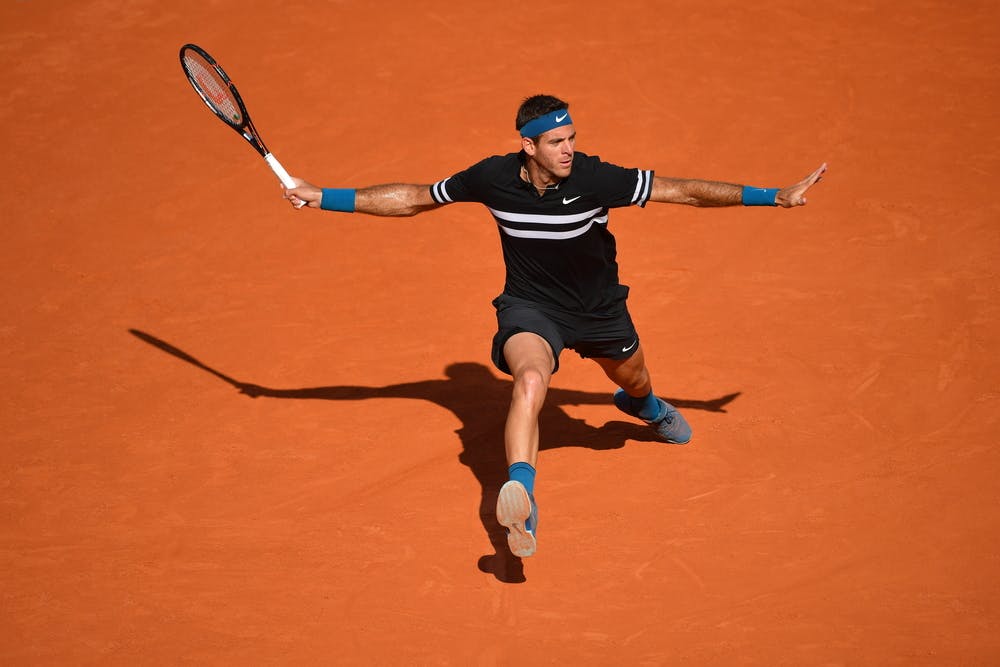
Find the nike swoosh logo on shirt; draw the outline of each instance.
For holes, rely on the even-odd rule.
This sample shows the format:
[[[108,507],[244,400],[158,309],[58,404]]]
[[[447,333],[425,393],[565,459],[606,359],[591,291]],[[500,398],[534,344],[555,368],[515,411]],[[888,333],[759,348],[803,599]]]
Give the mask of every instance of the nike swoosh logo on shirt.
[[[564,197],[562,201],[563,204],[569,204],[575,201],[581,197],[582,196],[575,196],[577,197],[568,198]]]

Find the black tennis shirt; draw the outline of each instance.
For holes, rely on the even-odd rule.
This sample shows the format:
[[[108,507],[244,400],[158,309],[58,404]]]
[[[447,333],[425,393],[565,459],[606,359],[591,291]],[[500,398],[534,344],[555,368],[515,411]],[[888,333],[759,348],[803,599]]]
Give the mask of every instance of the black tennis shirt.
[[[431,196],[439,204],[458,202],[480,202],[488,208],[498,225],[506,271],[504,294],[573,312],[595,313],[616,311],[623,305],[629,289],[619,283],[615,238],[608,229],[609,209],[633,205],[645,206],[651,194],[653,175],[651,170],[628,169],[602,161],[599,157],[575,152],[570,176],[540,196],[535,188],[521,178],[520,171],[526,157],[521,153],[493,156],[430,186]]]

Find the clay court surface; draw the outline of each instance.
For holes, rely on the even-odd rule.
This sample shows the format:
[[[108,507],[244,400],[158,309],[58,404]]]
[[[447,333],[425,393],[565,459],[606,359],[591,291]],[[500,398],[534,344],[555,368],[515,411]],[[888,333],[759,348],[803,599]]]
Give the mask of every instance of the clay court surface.
[[[766,2],[326,3],[11,1],[0,4],[3,320],[0,324],[0,662],[9,665],[129,664],[564,665],[1000,665],[1000,452],[1000,208],[997,204],[1000,10],[995,3]],[[689,446],[665,446],[613,408],[609,383],[592,363],[565,352],[541,421],[539,552],[523,563],[511,557],[491,510],[505,471],[501,434],[511,385],[488,362],[494,298],[504,283],[496,226],[483,207],[462,203],[401,220],[292,210],[257,153],[211,115],[184,80],[176,53],[188,41],[208,48],[236,81],[267,144],[291,172],[330,187],[439,180],[491,154],[518,149],[513,113],[524,96],[543,91],[570,100],[582,151],[658,173],[774,186],[791,185],[826,160],[831,168],[805,208],[700,210],[664,204],[612,212],[623,278],[658,392],[682,408],[696,433]]]

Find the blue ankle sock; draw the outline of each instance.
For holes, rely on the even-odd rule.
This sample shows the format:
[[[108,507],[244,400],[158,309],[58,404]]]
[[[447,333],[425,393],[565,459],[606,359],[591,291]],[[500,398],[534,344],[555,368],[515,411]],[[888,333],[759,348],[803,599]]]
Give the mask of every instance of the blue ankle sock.
[[[630,404],[634,412],[642,419],[647,421],[651,421],[659,416],[660,406],[657,398],[651,390],[647,396],[640,398],[629,396]]]
[[[517,462],[509,467],[509,480],[518,481],[524,486],[528,493],[533,495],[533,491],[536,472],[531,465],[524,462]]]

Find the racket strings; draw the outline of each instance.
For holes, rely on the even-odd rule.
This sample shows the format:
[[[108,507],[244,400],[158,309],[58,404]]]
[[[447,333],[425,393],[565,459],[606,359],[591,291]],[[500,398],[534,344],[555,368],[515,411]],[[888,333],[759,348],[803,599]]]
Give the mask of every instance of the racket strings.
[[[215,68],[208,64],[195,53],[190,51],[184,54],[184,64],[191,80],[209,106],[230,123],[237,127],[244,125],[244,119],[239,106],[228,84],[220,77]]]

